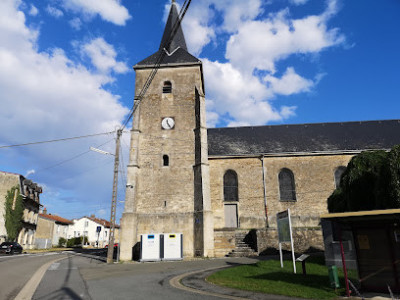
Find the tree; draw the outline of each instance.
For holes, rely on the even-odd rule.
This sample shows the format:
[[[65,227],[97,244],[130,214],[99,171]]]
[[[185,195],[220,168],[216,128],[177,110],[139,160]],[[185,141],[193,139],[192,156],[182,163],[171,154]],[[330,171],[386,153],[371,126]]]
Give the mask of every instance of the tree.
[[[5,213],[4,217],[5,221],[5,225],[7,233],[7,241],[15,241],[17,238],[19,233],[22,228],[22,221],[24,209],[23,200],[21,195],[20,195],[18,186],[16,186],[7,191],[5,206]]]
[[[400,208],[400,145],[394,147],[390,152],[382,151],[384,150],[363,152],[353,157],[350,161],[345,172],[343,173],[339,186],[328,199],[328,208],[329,212],[336,212],[355,211],[396,208]]]

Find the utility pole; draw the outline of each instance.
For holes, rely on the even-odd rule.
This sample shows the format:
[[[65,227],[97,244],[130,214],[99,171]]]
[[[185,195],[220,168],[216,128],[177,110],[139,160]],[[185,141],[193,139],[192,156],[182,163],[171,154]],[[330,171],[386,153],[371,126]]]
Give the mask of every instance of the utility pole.
[[[114,243],[115,222],[116,214],[117,191],[118,185],[118,174],[119,162],[120,142],[120,138],[122,134],[122,129],[118,129],[117,132],[116,146],[115,157],[114,168],[113,187],[111,207],[111,212],[110,223],[111,227],[110,230],[108,247],[107,258],[107,262],[108,264],[113,263]]]

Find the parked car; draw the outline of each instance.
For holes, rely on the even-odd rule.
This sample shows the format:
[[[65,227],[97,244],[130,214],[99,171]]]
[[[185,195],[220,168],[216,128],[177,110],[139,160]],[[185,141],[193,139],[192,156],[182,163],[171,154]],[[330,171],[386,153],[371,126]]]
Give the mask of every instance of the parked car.
[[[23,248],[19,243],[15,242],[2,242],[4,243],[0,244],[0,253],[12,254],[17,253],[21,253],[23,252]]]

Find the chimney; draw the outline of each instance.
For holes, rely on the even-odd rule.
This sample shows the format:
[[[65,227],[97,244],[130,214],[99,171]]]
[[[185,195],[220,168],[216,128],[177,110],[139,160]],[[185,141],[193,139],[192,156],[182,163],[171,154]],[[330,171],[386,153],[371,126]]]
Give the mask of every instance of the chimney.
[[[44,208],[43,210],[43,214],[47,214],[47,208]]]
[[[91,218],[95,218],[95,214],[91,214],[90,218],[91,216]]]

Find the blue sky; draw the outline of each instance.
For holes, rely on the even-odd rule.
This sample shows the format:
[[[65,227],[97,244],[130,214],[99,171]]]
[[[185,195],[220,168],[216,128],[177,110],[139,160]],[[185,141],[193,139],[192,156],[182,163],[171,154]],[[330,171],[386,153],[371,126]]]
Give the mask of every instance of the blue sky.
[[[400,72],[400,2],[396,0],[373,1],[311,0],[193,0],[183,24],[189,51],[203,61],[204,67],[208,126],[213,127],[326,122],[356,121],[399,118]],[[124,120],[132,104],[135,75],[131,66],[158,50],[170,1],[114,0],[91,1],[85,0],[1,0],[0,5],[0,96],[2,107],[0,114],[0,146],[55,139],[114,131]],[[69,219],[91,214],[108,219],[112,185],[113,157],[89,151],[91,145],[114,153],[114,134],[106,134],[89,138],[21,147],[0,148],[0,170],[22,174],[43,186],[42,203],[51,212]],[[125,133],[122,142],[123,153],[117,218],[122,214],[129,133]]]

